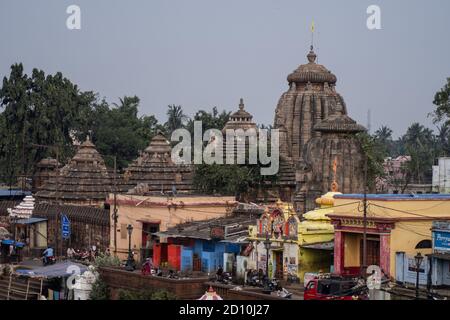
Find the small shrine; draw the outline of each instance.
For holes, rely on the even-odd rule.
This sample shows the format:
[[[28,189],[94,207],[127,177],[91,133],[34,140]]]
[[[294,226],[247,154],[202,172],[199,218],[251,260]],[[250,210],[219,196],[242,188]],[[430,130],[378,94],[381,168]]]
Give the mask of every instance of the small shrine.
[[[33,212],[35,204],[35,199],[31,196],[26,196],[20,204],[13,208],[9,208],[8,211],[10,218],[19,219],[26,219],[30,218]]]

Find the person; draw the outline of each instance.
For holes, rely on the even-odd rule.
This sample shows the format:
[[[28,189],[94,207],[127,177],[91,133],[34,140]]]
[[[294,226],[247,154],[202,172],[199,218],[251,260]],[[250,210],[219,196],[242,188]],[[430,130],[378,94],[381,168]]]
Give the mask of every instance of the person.
[[[223,277],[223,268],[220,266],[217,271],[216,273],[217,279],[218,281],[222,281]]]
[[[110,250],[108,247],[105,251],[105,255],[109,257],[111,255]]]
[[[152,265],[151,260],[150,258],[146,258],[146,260],[142,266],[142,273],[143,275],[147,275],[151,274]]]
[[[45,249],[43,253],[44,259],[44,263],[47,264],[49,259],[50,258],[54,256],[53,248],[50,246],[48,246],[46,250]]]
[[[69,247],[67,250],[67,258],[69,259],[73,259],[74,257],[75,251],[74,249]]]

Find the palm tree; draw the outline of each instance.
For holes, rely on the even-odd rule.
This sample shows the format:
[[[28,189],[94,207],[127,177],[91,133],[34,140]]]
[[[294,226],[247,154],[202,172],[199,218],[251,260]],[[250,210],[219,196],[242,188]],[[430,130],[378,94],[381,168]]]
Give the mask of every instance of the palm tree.
[[[167,113],[168,119],[165,125],[170,136],[174,130],[175,130],[183,127],[185,123],[189,118],[184,114],[181,106],[173,105],[169,105],[168,108]]]
[[[374,133],[375,137],[379,140],[385,142],[392,140],[392,136],[393,132],[389,127],[383,125]]]

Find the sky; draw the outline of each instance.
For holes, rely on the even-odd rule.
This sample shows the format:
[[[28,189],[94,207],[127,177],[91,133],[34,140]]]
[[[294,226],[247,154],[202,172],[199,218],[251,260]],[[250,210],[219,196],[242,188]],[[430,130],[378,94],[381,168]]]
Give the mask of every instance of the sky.
[[[431,128],[435,128],[428,114],[434,110],[433,96],[445,83],[450,74],[450,0],[315,0],[127,0],[42,0],[38,1],[0,0],[0,77],[8,76],[12,63],[22,62],[28,75],[34,67],[49,73],[61,72],[83,90],[97,92],[109,102],[118,102],[119,97],[136,95],[141,99],[140,114],[153,114],[164,123],[168,104],[182,105],[186,114],[192,115],[199,109],[211,110],[213,106],[230,111],[237,110],[240,97],[244,98],[246,109],[253,114],[257,123],[272,124],[276,105],[281,95],[288,87],[286,76],[301,64],[305,63],[311,40],[310,24],[314,20],[315,28],[314,42],[319,61],[338,77],[337,90],[344,97],[351,117],[367,127],[370,109],[370,127],[372,132],[384,124],[392,128],[396,137],[403,134],[412,122],[419,122]],[[81,30],[71,30],[66,27],[67,7],[74,4],[81,8]],[[381,12],[381,30],[368,30],[366,22],[369,16],[366,11],[370,5],[379,5]]]

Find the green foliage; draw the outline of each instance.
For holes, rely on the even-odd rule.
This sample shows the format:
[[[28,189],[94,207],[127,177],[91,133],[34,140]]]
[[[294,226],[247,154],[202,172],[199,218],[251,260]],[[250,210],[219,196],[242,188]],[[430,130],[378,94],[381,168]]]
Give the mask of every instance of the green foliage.
[[[150,289],[138,291],[134,291],[121,289],[118,294],[119,298],[119,300],[176,300],[176,296],[173,294],[165,290],[150,290]]]
[[[122,264],[121,263],[120,259],[116,256],[101,254],[95,259],[95,260],[93,264],[96,267],[118,267]]]
[[[90,294],[90,299],[93,300],[109,300],[110,298],[110,290],[107,284],[99,277],[96,281],[92,286],[92,290]]]
[[[170,105],[168,106],[167,115],[168,119],[164,126],[166,131],[167,136],[170,140],[170,137],[173,131],[180,128],[183,128],[188,118],[184,113],[181,106],[177,105]]]
[[[367,157],[367,183],[369,190],[374,190],[376,181],[377,178],[383,176],[384,172],[383,168],[383,164],[385,156],[385,152],[384,145],[374,136],[372,136],[365,132],[357,134],[357,138],[361,144],[361,146],[365,156]]]
[[[197,111],[192,120],[191,118],[187,123],[186,128],[190,131],[192,138],[194,133],[194,121],[202,121],[202,130],[203,134],[206,130],[213,129],[217,129],[222,130],[225,125],[229,120],[230,112],[223,110],[219,113],[217,107],[213,107],[212,111],[210,112],[203,110]]]
[[[447,78],[447,82],[441,90],[436,93],[433,102],[436,107],[435,111],[432,114],[434,122],[437,123],[444,121],[448,123],[450,118],[450,78]]]
[[[105,101],[95,105],[92,111],[90,127],[93,133],[93,141],[96,145],[97,150],[104,156],[106,164],[110,167],[113,167],[114,156],[117,156],[117,167],[119,170],[124,168],[133,160],[137,158],[139,150],[145,149],[148,145],[151,139],[162,127],[158,122],[154,116],[148,116],[138,117],[139,98],[135,96],[130,98],[126,96],[120,99],[120,103],[110,108]],[[80,139],[84,139],[85,131]]]
[[[95,99],[95,95],[90,92],[82,92],[72,83],[59,72],[54,75],[45,75],[42,70],[33,69],[31,77],[25,74],[22,64],[13,64],[9,77],[5,77],[0,91],[0,108],[4,110],[0,115],[0,173],[4,182],[20,175],[28,175],[33,173],[35,163],[46,156],[55,156],[55,148],[38,147],[37,144],[57,147],[62,161],[73,154],[72,146],[71,135],[86,124],[91,105]]]

